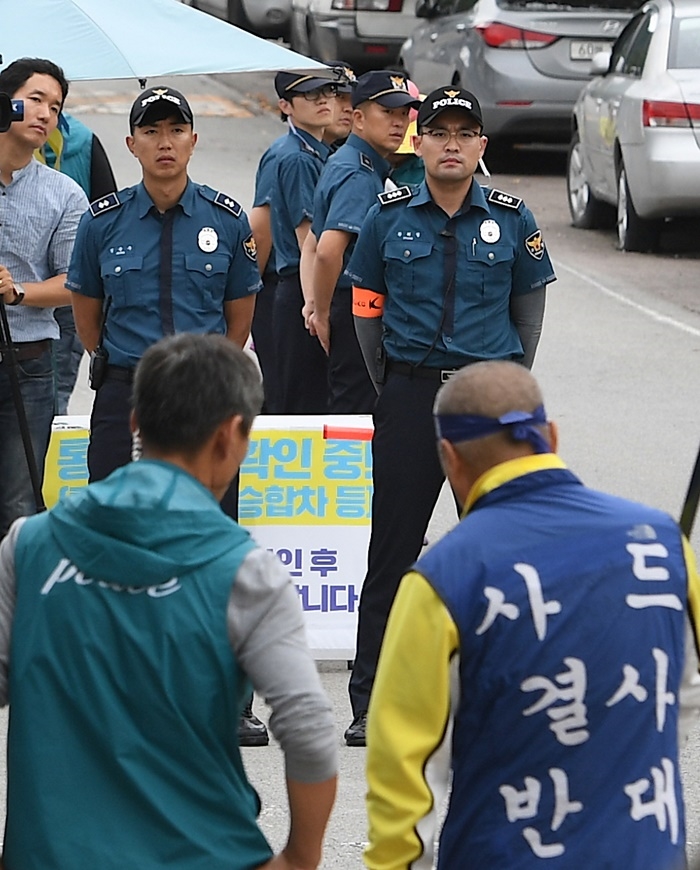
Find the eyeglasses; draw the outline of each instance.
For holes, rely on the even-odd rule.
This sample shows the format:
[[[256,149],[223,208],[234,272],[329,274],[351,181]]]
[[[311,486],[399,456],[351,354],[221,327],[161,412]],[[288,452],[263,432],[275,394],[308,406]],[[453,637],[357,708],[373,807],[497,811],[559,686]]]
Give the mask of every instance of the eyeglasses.
[[[306,92],[300,94],[298,93],[293,94],[293,96],[302,96],[306,101],[315,102],[323,98],[329,99],[336,96],[338,92],[336,84],[330,84],[325,86]]]
[[[427,129],[423,128],[420,135],[427,135],[435,144],[445,145],[454,137],[458,144],[465,144],[481,136],[481,132],[473,129],[462,129],[455,131],[449,131],[443,128]]]

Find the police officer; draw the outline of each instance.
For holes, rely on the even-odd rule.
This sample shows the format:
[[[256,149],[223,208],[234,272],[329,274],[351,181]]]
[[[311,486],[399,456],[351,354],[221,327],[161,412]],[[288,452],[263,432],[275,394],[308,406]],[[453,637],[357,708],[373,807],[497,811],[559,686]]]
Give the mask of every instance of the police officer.
[[[336,97],[334,103],[333,121],[324,128],[323,141],[329,146],[331,154],[338,150],[346,141],[351,132],[353,119],[352,92],[357,81],[357,77],[352,67],[341,61],[329,64],[335,77],[336,87]]]
[[[329,356],[330,412],[335,413],[371,413],[375,399],[375,393],[364,367],[352,320],[351,282],[344,272],[363,222],[378,193],[382,192],[391,167],[386,158],[402,144],[409,121],[409,109],[421,105],[409,91],[407,77],[401,73],[382,70],[368,72],[359,77],[352,93],[353,129],[345,144],[330,159],[321,176],[314,201],[313,238],[309,238],[304,254],[313,257],[312,265],[303,264],[304,274],[310,274],[313,310],[309,317],[311,327]]]
[[[103,382],[98,386],[92,412],[88,464],[91,482],[99,480],[131,460],[132,442],[129,424],[133,371],[145,350],[164,335],[180,332],[224,334],[241,348],[249,336],[255,300],[260,284],[255,245],[247,217],[238,203],[228,195],[191,181],[186,171],[197,140],[192,111],[184,95],[171,87],[154,87],[143,91],[130,108],[130,133],[125,142],[142,167],[143,182],[93,202],[81,220],[66,285],[72,292],[72,303],[79,336],[89,353],[100,346],[108,357]],[[266,729],[248,707],[241,743],[268,743]],[[237,478],[221,502],[223,510],[237,519]]]
[[[100,344],[108,356],[104,382],[98,389],[92,413],[88,464],[91,481],[102,479],[131,458],[129,411],[133,370],[146,348],[165,335],[177,332],[222,333],[242,347],[249,335],[255,297],[260,285],[255,247],[248,221],[240,205],[228,195],[191,181],[186,171],[197,140],[192,112],[184,96],[173,88],[156,87],[143,91],[131,108],[127,147],[142,165],[143,182],[93,202],[80,224],[67,281],[80,337],[90,353]]]
[[[266,150],[260,160],[256,174],[253,206],[250,213],[250,222],[256,242],[258,261],[264,287],[257,296],[252,328],[254,346],[263,375],[265,398],[263,412],[270,414],[278,413],[277,363],[278,353],[273,334],[274,308],[278,278],[275,266],[275,254],[272,242],[271,207],[277,176],[277,158],[288,137],[286,133],[274,141]],[[352,84],[356,79],[354,72],[346,63],[330,64],[337,90],[333,108],[333,118],[323,130],[323,140],[332,152],[344,142],[350,132],[352,111],[350,100]],[[288,121],[287,115],[282,113],[283,120]]]
[[[302,315],[303,303],[300,275],[300,253],[311,224],[315,185],[331,149],[322,141],[324,129],[333,119],[336,84],[327,78],[279,71],[275,79],[280,111],[288,118],[289,131],[277,154],[277,170],[271,205],[271,222],[278,280],[273,325],[273,333],[278,354],[279,412],[287,414],[318,414],[327,411],[327,365],[323,351],[307,332]]]
[[[534,217],[518,197],[479,185],[472,177],[487,145],[478,99],[467,90],[447,86],[430,93],[419,109],[415,150],[425,163],[426,179],[418,188],[403,187],[381,195],[367,218],[348,269],[353,279],[353,309],[362,351],[380,393],[374,413],[372,527],[366,576],[360,601],[356,656],[349,689],[355,719],[345,734],[348,745],[364,745],[366,712],[386,621],[401,576],[416,559],[444,478],[435,448],[432,408],[437,389],[459,368],[479,360],[506,359],[532,366],[543,319],[546,285],[556,278]]]

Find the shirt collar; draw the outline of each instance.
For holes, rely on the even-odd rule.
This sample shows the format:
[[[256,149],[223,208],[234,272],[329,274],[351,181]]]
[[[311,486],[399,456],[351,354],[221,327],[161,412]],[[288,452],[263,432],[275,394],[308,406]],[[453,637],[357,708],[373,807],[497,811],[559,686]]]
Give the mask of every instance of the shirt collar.
[[[136,186],[135,197],[135,201],[138,217],[142,219],[153,209],[157,212],[157,210],[142,181],[141,182]],[[194,210],[194,205],[195,187],[192,181],[188,178],[187,185],[176,206],[180,206],[186,215],[191,216]]]
[[[32,174],[40,164],[33,155],[29,162],[25,166],[13,171],[10,185],[2,185],[8,187],[24,177]]]
[[[366,155],[371,160],[375,170],[385,180],[388,176],[392,168],[388,161],[384,158],[367,142],[355,133],[351,133],[345,143]]]
[[[460,209],[456,214],[459,215],[465,213],[471,208],[476,207],[481,208],[486,211],[490,211],[480,184],[473,180],[469,190]],[[409,202],[407,207],[414,207],[433,202],[432,196],[425,180],[420,185],[417,192]]]
[[[534,472],[550,469],[566,469],[566,465],[556,454],[549,453],[528,456],[506,461],[493,467],[480,476],[472,487],[467,497],[462,516],[467,515],[476,502],[486,494],[515,479]]]
[[[330,147],[325,143],[317,139],[308,132],[298,129],[294,125],[290,125],[290,129],[289,133],[299,138],[303,144],[304,150],[310,151],[320,158],[325,160],[330,153]]]

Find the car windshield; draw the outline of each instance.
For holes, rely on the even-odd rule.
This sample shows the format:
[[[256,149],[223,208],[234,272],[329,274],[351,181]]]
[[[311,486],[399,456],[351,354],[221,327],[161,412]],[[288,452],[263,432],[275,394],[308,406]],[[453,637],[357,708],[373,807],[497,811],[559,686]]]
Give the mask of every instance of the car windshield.
[[[700,69],[700,18],[683,18],[675,20],[669,54],[669,69]]]
[[[585,9],[593,12],[613,10],[636,11],[640,5],[640,0],[597,0],[593,3],[588,0],[567,0],[567,2],[544,2],[544,0],[497,0],[498,6],[504,9],[521,9],[525,8],[536,11],[556,10],[560,11]]]

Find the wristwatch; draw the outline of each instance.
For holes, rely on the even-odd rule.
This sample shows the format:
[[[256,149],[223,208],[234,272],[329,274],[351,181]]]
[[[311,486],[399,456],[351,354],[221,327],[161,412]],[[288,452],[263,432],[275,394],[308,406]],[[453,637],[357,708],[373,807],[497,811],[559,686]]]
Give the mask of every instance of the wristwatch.
[[[25,296],[25,290],[21,283],[15,283],[13,287],[15,297],[12,301],[7,304],[14,306],[21,304]]]

